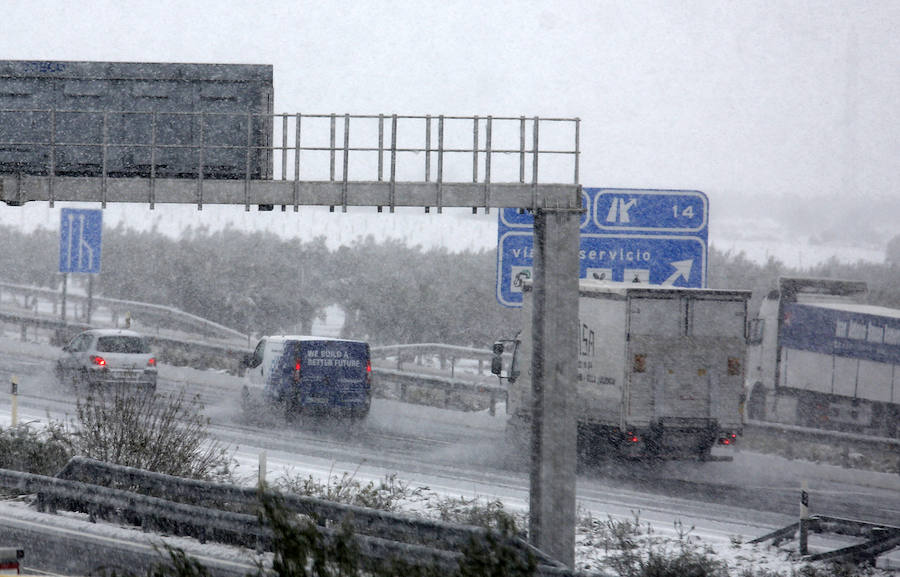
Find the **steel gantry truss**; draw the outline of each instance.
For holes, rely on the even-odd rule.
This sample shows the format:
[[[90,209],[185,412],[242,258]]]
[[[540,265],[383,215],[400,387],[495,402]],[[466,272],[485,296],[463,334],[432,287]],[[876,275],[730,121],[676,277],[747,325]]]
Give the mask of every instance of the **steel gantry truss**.
[[[165,113],[165,121],[190,123],[190,140],[163,138],[162,113],[144,111],[0,110],[4,122],[0,136],[0,199],[12,206],[32,201],[73,201],[106,203],[159,203],[243,205],[246,211],[253,205],[266,209],[323,205],[346,212],[349,207],[424,207],[426,211],[448,207],[531,209],[535,215],[533,351],[533,426],[531,460],[530,539],[535,546],[570,566],[574,564],[576,433],[573,408],[577,367],[579,232],[582,198],[579,182],[579,119],[567,118],[468,116],[311,114],[225,115],[209,122],[214,113]],[[83,139],[55,129],[73,114],[94,123],[90,131],[94,139]],[[246,141],[223,140],[206,126],[236,126],[246,131]],[[122,114],[131,121],[142,120],[141,140],[123,135],[129,132],[110,129],[123,123]],[[174,157],[179,164],[177,178],[162,159]]]
[[[343,212],[350,206],[403,207],[451,207],[494,208],[580,207],[580,196],[572,191],[579,180],[579,120],[566,118],[418,115],[284,114],[165,113],[146,111],[0,110],[6,126],[29,125],[40,119],[41,129],[28,131],[29,139],[16,139],[14,134],[0,135],[2,186],[2,200],[12,205],[32,201],[76,201],[146,203],[152,208],[158,203],[231,204],[292,207],[295,212],[302,206],[339,206]],[[177,178],[159,177],[166,159],[174,155],[189,159],[190,170]],[[164,137],[165,124],[174,122],[191,125],[193,138],[179,142]],[[76,137],[57,128],[88,116],[94,138]],[[244,142],[214,134],[208,126],[246,127]],[[127,123],[147,126],[148,130],[125,135],[109,128]],[[213,159],[227,154],[232,164],[227,178],[216,177],[221,171]],[[87,158],[82,165],[62,162],[65,156]],[[143,158],[123,168],[123,158]],[[266,142],[260,142],[259,127],[266,127]],[[22,158],[16,162],[2,162],[12,154]]]

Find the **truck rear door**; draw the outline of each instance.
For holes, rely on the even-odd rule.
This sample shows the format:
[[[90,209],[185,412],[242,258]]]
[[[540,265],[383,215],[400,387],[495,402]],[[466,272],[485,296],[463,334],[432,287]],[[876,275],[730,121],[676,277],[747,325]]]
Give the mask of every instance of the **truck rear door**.
[[[655,422],[674,427],[701,427],[715,419],[722,427],[740,426],[739,402],[742,389],[742,366],[744,357],[746,305],[744,300],[710,299],[671,296],[663,298],[632,298],[630,305],[630,328],[629,351],[631,370],[627,402],[628,422],[641,426]]]

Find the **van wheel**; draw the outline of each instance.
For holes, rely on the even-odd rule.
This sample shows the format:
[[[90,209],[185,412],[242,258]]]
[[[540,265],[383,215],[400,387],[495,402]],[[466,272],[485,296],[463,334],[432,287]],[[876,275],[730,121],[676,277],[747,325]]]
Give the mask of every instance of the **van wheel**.
[[[285,398],[283,402],[284,418],[286,422],[293,423],[298,418],[301,408],[299,403],[294,395]]]
[[[355,423],[358,423],[365,420],[368,415],[369,411],[369,406],[363,406],[365,407],[355,408],[350,410],[349,416],[351,421]]]

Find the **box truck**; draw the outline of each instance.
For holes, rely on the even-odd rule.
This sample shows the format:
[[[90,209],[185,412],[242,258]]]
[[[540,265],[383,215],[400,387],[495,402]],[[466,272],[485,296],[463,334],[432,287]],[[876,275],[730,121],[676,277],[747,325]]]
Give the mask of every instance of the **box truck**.
[[[572,390],[576,397],[579,459],[591,461],[604,456],[670,459],[708,459],[715,444],[732,445],[742,430],[741,404],[743,388],[749,291],[699,289],[583,280],[579,281],[579,327],[578,376]],[[531,356],[532,287],[527,282],[524,288],[523,329],[512,342],[514,350],[509,368],[504,372],[497,358],[492,367],[495,373],[504,373],[508,381],[508,439],[530,439],[532,399]],[[505,348],[497,344],[495,353]]]
[[[762,299],[758,316],[751,323],[746,386],[748,396],[747,417],[754,420],[898,438],[900,415],[900,310],[865,304],[868,286],[862,281],[812,278],[779,278],[777,287]]]

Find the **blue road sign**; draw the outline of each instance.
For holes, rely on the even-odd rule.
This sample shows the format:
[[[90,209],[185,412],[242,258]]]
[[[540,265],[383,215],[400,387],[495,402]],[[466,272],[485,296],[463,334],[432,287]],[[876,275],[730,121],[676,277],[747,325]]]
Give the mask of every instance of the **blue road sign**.
[[[65,208],[61,210],[59,265],[59,273],[100,273],[101,264],[102,211],[94,209],[75,209]]]
[[[585,188],[583,199],[584,214],[581,221],[580,277],[673,286],[705,287],[707,282],[708,200],[698,191],[610,189]],[[513,209],[502,209],[499,216],[498,241],[497,299],[506,306],[521,306],[522,299],[521,290],[522,280],[531,276],[533,268],[533,215]]]

